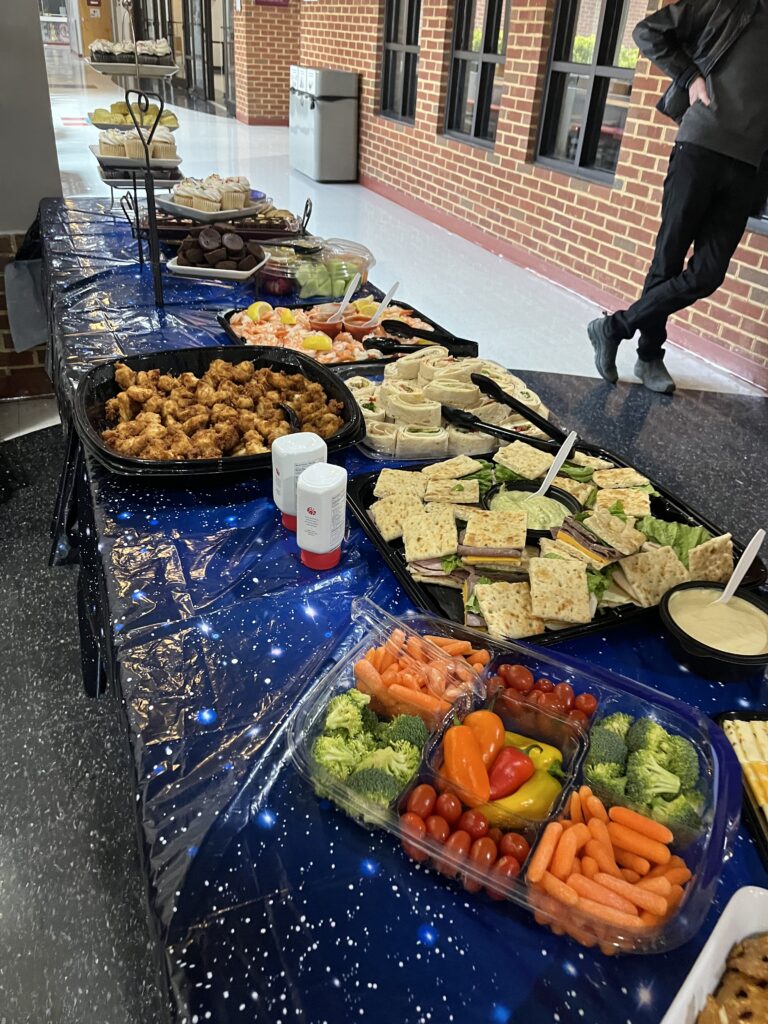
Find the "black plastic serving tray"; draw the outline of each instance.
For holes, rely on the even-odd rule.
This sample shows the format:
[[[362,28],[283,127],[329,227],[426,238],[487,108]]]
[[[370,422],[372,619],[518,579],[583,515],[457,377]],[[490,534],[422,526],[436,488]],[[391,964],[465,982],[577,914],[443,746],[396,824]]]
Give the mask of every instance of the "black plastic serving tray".
[[[768,821],[756,802],[750,786],[745,780],[742,771],[743,801],[744,817],[756,843],[761,859],[768,870]],[[746,711],[732,711],[718,714],[712,717],[721,728],[727,720],[756,721],[768,721],[768,712]]]
[[[322,364],[335,372],[341,370],[350,371],[354,368],[382,366],[397,360],[398,355],[390,355],[382,358],[373,358],[352,363]],[[237,333],[230,323],[231,318],[237,313],[241,312],[246,307],[238,307],[217,314],[217,320],[224,331],[233,343],[240,346],[246,344],[242,336]],[[398,301],[398,306],[413,310],[413,315],[444,334],[454,336],[436,322],[409,304]],[[310,304],[294,305],[286,307],[292,310],[305,312],[314,305],[322,304],[323,301],[334,301],[332,300],[319,300]],[[468,355],[473,353],[466,352],[466,345],[462,344],[460,355]],[[259,345],[250,345],[249,348],[259,348]],[[472,354],[477,355],[477,350]]]
[[[120,391],[114,379],[115,363],[123,363],[135,371],[157,369],[176,376],[188,370],[200,377],[215,359],[220,359],[233,364],[251,360],[256,367],[301,374],[309,380],[322,384],[328,397],[342,402],[344,426],[326,442],[330,453],[353,446],[366,433],[363,417],[350,391],[339,377],[314,360],[294,351],[266,346],[217,346],[164,351],[138,356],[129,356],[94,367],[80,380],[74,400],[75,426],[86,449],[106,468],[116,474],[137,477],[188,480],[250,475],[271,469],[271,454],[192,460],[155,461],[120,455],[110,450],[101,437],[101,431],[106,430],[105,403]]]
[[[367,511],[375,500],[373,492],[378,475],[385,466],[354,478],[348,484],[348,504],[368,537],[380,553],[405,593],[417,607],[457,623],[464,623],[464,612],[462,591],[415,581],[408,571],[401,539],[391,542],[384,541]],[[610,627],[621,625],[658,614],[657,608],[640,608],[633,604],[607,610],[589,622],[520,639],[544,646],[602,631]],[[651,482],[660,497],[651,496],[651,513],[661,519],[703,526],[714,535],[726,533],[652,480]],[[577,444],[574,450],[611,461],[617,466],[631,468],[628,463],[608,450],[586,444]],[[768,575],[765,564],[756,558],[743,582],[742,587],[753,588],[764,584]],[[419,472],[423,467],[445,460],[436,459],[403,465],[404,470]],[[738,559],[744,548],[734,541],[734,555]],[[399,465],[395,459],[386,464]],[[527,443],[533,443],[521,437]]]

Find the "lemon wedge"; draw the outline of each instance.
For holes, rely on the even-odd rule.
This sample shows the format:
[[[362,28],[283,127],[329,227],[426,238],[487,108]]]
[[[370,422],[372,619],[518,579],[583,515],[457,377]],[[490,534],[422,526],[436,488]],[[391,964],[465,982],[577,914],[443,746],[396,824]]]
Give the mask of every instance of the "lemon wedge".
[[[292,311],[286,308],[280,308],[276,311],[279,313],[281,324],[288,326],[296,325],[297,321]]]
[[[307,334],[302,340],[301,345],[303,349],[311,351],[324,352],[331,351],[333,346],[330,337],[320,332]]]
[[[272,314],[273,310],[272,306],[268,303],[264,301],[259,301],[252,304],[247,308],[246,313],[254,322],[256,322]]]

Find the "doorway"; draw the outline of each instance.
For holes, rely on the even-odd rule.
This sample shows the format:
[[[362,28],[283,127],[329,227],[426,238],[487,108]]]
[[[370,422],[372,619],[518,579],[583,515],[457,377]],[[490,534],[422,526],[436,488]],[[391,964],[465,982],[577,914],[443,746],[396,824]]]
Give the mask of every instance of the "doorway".
[[[213,102],[232,113],[235,107],[234,78],[234,31],[232,13],[233,0],[174,0],[182,7],[184,28],[184,50],[187,87],[193,96]]]

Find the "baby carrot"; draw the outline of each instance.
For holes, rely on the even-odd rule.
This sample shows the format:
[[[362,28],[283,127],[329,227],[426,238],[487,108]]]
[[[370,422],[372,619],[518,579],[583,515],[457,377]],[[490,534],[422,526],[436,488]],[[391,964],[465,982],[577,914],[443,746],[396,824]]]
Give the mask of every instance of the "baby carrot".
[[[665,864],[669,862],[671,855],[668,847],[661,843],[651,839],[617,822],[610,821],[606,827],[613,843],[639,855],[656,864]]]
[[[572,866],[572,873],[578,875],[582,875],[581,864],[581,860],[577,855],[574,859]]]
[[[669,869],[663,877],[672,885],[683,885],[691,879],[692,874],[689,868],[685,867],[674,867]]]
[[[485,649],[481,649],[471,654],[469,659],[471,663],[477,662],[483,667],[489,663],[490,659],[490,652]]]
[[[382,680],[386,685],[391,685],[391,683],[399,681],[401,673],[397,663],[393,662],[388,668],[380,672]]]
[[[579,788],[578,793],[583,807],[585,802],[589,797],[593,795],[591,789],[587,785],[583,785]]]
[[[587,855],[593,859],[597,864],[599,871],[610,874],[617,878],[620,877],[620,871],[612,857],[610,850],[605,844],[594,839],[586,843],[585,851]]]
[[[577,852],[589,839],[589,831],[583,823],[576,823],[562,835],[553,857],[550,870],[558,879],[563,880],[572,872],[572,865]]]
[[[663,876],[651,879],[647,878],[641,880],[637,883],[638,887],[666,898],[669,896],[672,886],[668,879]]]
[[[597,841],[605,845],[609,851],[613,860],[613,846],[605,823],[598,816],[594,816],[589,819],[588,828],[592,838]]]
[[[585,897],[601,904],[631,915],[637,915],[636,906],[630,901],[597,882],[582,875],[570,875],[566,883],[577,892],[579,896]]]
[[[406,651],[416,662],[425,662],[429,660],[424,650],[423,644],[419,638],[413,636],[408,638],[406,645]]]
[[[593,878],[596,873],[597,875],[599,868],[597,862],[594,858],[588,855],[584,855],[581,860],[582,872],[585,877],[589,878]]]
[[[624,880],[632,884],[636,884],[641,880],[641,876],[637,872],[627,868],[620,868],[620,874]]]
[[[650,862],[646,859],[619,847],[614,847],[613,851],[616,863],[622,867],[630,869],[642,876],[646,875],[650,870]]]
[[[462,656],[468,654],[472,651],[472,646],[470,642],[458,640],[453,640],[442,646],[445,653],[452,656]]]
[[[533,884],[540,882],[549,866],[558,843],[563,833],[563,826],[558,822],[550,822],[545,829],[531,859],[527,873],[527,880]]]
[[[569,802],[569,810],[570,818],[575,822],[583,822],[584,818],[582,813],[581,802],[578,792],[574,790],[571,794]]]
[[[628,883],[622,879],[618,879],[608,874],[598,873],[594,880],[617,894],[622,896],[639,908],[664,917],[667,911],[667,901],[662,897],[639,887]]]
[[[576,906],[579,901],[578,893],[569,885],[546,870],[542,878],[541,884],[547,894],[560,901],[568,906]]]
[[[617,806],[611,808],[609,814],[611,820],[632,829],[649,838],[666,845],[672,843],[674,837],[672,831],[665,826],[635,811],[625,807]]]
[[[609,819],[608,814],[602,802],[597,796],[592,796],[587,799],[587,810],[590,817],[596,818],[605,824]]]
[[[385,646],[388,651],[397,657],[400,653],[402,651],[405,640],[405,634],[403,630],[396,628],[386,642]]]
[[[683,887],[679,885],[673,885],[671,889],[669,897],[667,898],[668,912],[673,911],[683,899],[684,891]]]
[[[393,683],[398,683],[410,690],[419,691],[421,690],[419,679],[414,673],[406,671],[399,671],[390,681],[386,677],[386,671],[382,678],[391,685]]]
[[[425,635],[424,639],[429,642],[441,648],[454,641],[449,637],[431,635]]]
[[[662,922],[662,918],[647,911],[643,911],[640,915],[640,922],[649,928],[655,927]]]
[[[621,927],[625,927],[637,930],[640,925],[639,917],[624,913],[585,897],[579,897],[578,909],[589,915],[607,923]],[[611,946],[605,946],[611,953],[615,952]]]

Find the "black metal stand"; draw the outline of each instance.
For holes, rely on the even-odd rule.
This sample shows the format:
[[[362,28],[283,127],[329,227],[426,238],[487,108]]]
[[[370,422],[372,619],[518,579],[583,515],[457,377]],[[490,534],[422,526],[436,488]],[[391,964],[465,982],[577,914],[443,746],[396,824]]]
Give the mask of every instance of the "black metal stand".
[[[164,108],[164,101],[159,94],[129,89],[125,93],[126,103],[143,147],[145,160],[144,177],[147,204],[148,222],[149,262],[152,269],[155,301],[158,308],[162,308],[164,304],[163,286],[160,265],[160,253],[155,199],[154,182],[151,167],[151,143]],[[158,101],[158,112],[147,134],[143,119],[150,106],[150,98]],[[137,234],[140,253],[140,263],[143,267],[143,250],[138,223],[138,198],[134,178],[134,207],[137,218]],[[138,109],[138,117],[130,98],[135,96],[135,104]]]

